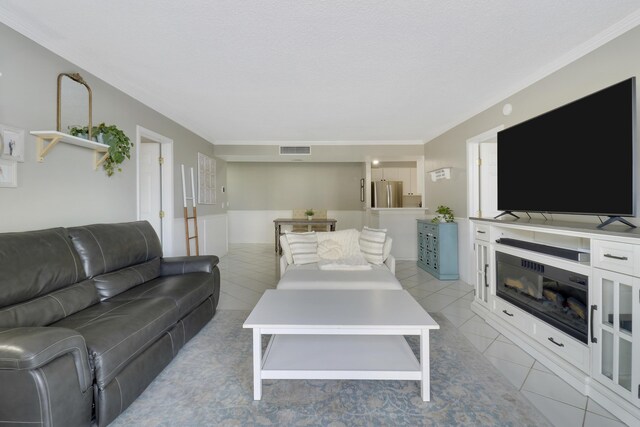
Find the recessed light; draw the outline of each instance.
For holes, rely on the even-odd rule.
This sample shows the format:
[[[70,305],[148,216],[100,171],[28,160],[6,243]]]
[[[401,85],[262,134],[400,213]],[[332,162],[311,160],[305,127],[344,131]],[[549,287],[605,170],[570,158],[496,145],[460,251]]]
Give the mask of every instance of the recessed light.
[[[508,103],[504,105],[502,110],[503,114],[503,115],[507,116],[511,114],[512,110],[512,105]]]
[[[380,163],[379,160],[375,159],[372,161],[373,166],[374,165],[378,165]]]

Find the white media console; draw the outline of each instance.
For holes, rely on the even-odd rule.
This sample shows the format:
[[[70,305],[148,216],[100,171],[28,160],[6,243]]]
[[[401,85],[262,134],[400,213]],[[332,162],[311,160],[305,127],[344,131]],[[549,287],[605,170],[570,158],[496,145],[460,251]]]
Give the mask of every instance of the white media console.
[[[502,220],[471,218],[475,232],[474,253],[475,297],[471,307],[474,312],[582,393],[590,397],[621,420],[630,425],[640,425],[640,231],[615,224],[601,230],[590,224],[531,220]]]

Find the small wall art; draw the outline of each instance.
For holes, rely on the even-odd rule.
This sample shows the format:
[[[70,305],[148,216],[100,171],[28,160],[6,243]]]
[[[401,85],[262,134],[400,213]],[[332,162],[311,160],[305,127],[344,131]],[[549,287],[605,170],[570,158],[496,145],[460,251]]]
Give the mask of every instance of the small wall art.
[[[10,159],[0,158],[0,187],[17,187],[17,161]]]
[[[0,141],[2,148],[0,155],[6,159],[12,159],[19,162],[24,162],[25,148],[25,131],[23,130],[0,124]]]

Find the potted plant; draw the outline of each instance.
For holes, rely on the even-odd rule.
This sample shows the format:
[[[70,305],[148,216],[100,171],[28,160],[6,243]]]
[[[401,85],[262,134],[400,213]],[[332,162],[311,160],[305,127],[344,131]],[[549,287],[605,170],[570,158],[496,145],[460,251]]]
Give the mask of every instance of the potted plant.
[[[312,220],[315,213],[313,210],[314,209],[308,209],[305,211],[305,215],[307,215],[308,220]]]
[[[447,206],[441,205],[436,209],[437,216],[432,219],[432,223],[446,222],[449,223],[454,222],[454,214],[452,209]]]
[[[114,125],[108,125],[101,123],[97,126],[93,126],[91,131],[92,135],[92,140],[109,146],[108,151],[109,155],[103,163],[103,167],[108,176],[112,176],[116,169],[121,172],[122,170],[118,165],[122,163],[125,159],[130,159],[130,151],[133,144],[125,133]],[[69,131],[70,135],[87,138],[88,133],[88,126],[83,127],[71,127]]]

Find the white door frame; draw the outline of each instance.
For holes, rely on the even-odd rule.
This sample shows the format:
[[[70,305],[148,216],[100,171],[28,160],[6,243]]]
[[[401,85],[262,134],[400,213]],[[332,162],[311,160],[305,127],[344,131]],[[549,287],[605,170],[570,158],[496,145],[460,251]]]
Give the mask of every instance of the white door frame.
[[[466,141],[467,153],[467,217],[473,217],[478,216],[477,211],[479,207],[480,198],[479,189],[478,174],[479,168],[476,160],[479,156],[479,145],[483,142],[496,138],[498,132],[504,129],[504,125],[500,125],[473,137]]]
[[[162,209],[165,214],[162,220],[163,237],[162,246],[164,256],[169,256],[173,255],[174,190],[173,177],[173,140],[143,127],[137,124],[136,129],[136,200],[137,218],[141,219],[140,206],[140,148],[143,138],[157,143],[161,144],[161,152],[164,160],[162,170]]]
[[[505,128],[503,124],[470,138],[466,142],[467,170],[467,218],[478,217],[478,211],[480,206],[479,171],[479,166],[477,160],[479,157],[480,144],[497,137],[497,133]],[[475,238],[474,227],[470,225],[468,228],[468,237],[469,247],[473,253]],[[472,255],[469,259],[473,272],[475,258]]]

